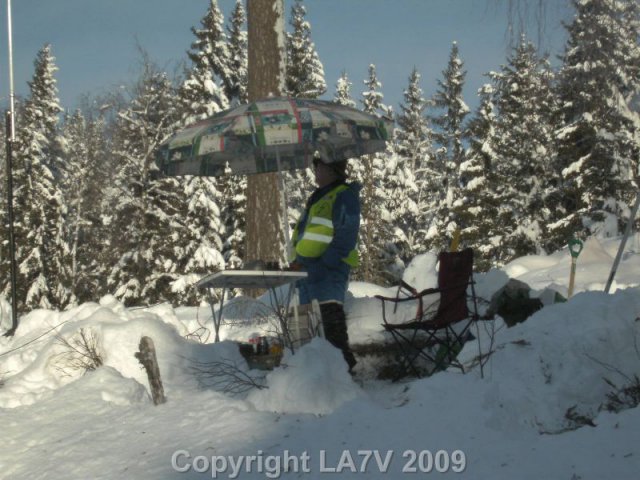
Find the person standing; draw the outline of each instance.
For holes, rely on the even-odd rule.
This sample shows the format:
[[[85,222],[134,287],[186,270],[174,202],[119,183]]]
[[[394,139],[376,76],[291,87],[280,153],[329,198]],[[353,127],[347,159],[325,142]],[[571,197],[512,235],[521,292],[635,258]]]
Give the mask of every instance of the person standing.
[[[356,247],[360,223],[360,206],[359,193],[361,186],[357,182],[347,183],[346,161],[327,163],[316,157],[313,162],[317,188],[308,199],[306,207],[295,228],[292,237],[291,268],[308,272],[308,277],[298,282],[300,303],[307,304],[316,298],[320,307],[325,337],[332,345],[341,350],[351,372],[357,362],[350,349],[345,314],[343,306],[351,268],[359,265]]]

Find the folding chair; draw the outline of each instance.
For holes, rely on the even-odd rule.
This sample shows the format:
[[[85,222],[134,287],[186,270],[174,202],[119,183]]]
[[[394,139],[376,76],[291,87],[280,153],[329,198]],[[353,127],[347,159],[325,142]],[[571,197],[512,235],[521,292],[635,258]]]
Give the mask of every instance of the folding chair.
[[[412,372],[417,376],[421,376],[416,362],[420,359],[426,360],[431,366],[429,374],[446,368],[451,365],[459,368],[464,372],[464,366],[455,359],[469,335],[472,323],[478,319],[477,304],[472,274],[473,270],[473,251],[469,248],[459,252],[441,252],[439,256],[438,287],[417,291],[411,286],[402,281],[396,297],[375,296],[382,301],[383,326],[392,336],[398,346],[400,354],[400,368],[396,380]],[[387,313],[387,304],[393,304],[395,314],[399,305],[408,302],[417,302],[417,310],[414,318],[400,323],[393,323]],[[467,291],[469,287],[473,308],[473,312],[469,312]],[[437,294],[436,298],[425,306],[428,296]],[[406,296],[400,296],[403,289],[410,293]]]

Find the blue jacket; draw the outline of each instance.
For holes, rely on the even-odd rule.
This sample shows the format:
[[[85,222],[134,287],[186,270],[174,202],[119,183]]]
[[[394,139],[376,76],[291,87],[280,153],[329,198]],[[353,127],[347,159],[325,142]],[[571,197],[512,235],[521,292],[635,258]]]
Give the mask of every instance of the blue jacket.
[[[308,278],[298,283],[301,304],[309,303],[314,298],[321,302],[334,301],[343,302],[347,288],[350,270],[350,266],[342,260],[356,247],[360,222],[360,205],[359,194],[361,187],[358,183],[347,184],[349,188],[337,195],[333,208],[332,217],[334,232],[334,236],[326,251],[320,257],[314,258],[297,255],[296,262],[300,263],[308,274]],[[300,232],[304,231],[310,207],[327,193],[343,181],[338,181],[314,191],[309,200],[298,226]]]

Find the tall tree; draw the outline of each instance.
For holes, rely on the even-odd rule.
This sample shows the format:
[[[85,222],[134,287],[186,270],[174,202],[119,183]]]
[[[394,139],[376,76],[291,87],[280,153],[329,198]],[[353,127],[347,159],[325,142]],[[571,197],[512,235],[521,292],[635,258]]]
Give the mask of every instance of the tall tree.
[[[386,152],[364,156],[352,163],[351,170],[356,178],[363,186],[360,194],[361,202],[361,219],[360,238],[358,246],[361,262],[360,266],[354,273],[356,277],[366,281],[384,283],[395,276],[395,261],[397,257],[397,251],[393,242],[391,218],[388,208],[389,192],[385,190],[386,164]],[[378,79],[375,65],[371,64],[368,70],[368,77],[364,82],[366,89],[362,94],[362,102],[365,112],[379,116],[391,116],[392,112],[390,108],[383,103],[382,84]]]
[[[432,169],[433,155],[431,144],[431,133],[425,113],[427,104],[420,86],[421,76],[415,67],[409,77],[408,87],[404,90],[404,102],[400,106],[400,113],[397,117],[398,127],[395,131],[395,150],[398,162],[390,179],[395,179],[395,189],[390,198],[393,203],[392,212],[396,229],[403,237],[402,259],[406,262],[427,248],[424,242],[424,228],[428,221],[432,210],[431,203],[432,183],[437,176]]]
[[[222,254],[223,246],[221,236],[223,228],[219,206],[220,202],[220,193],[215,182],[207,177],[191,176],[183,179],[184,189],[184,196],[186,200],[186,210],[182,223],[172,226],[179,231],[180,241],[176,242],[175,257],[170,259],[175,268],[172,272],[171,292],[175,295],[175,301],[181,304],[197,305],[206,299],[205,293],[192,287],[205,274],[225,269],[225,261]]]
[[[242,176],[230,175],[229,172],[218,181],[221,200],[221,213],[220,215],[224,234],[223,237],[222,254],[225,261],[226,268],[235,269],[242,267],[245,256],[246,224],[246,215],[247,201],[246,192],[247,184],[246,177]]]
[[[104,279],[107,273],[102,259],[107,245],[105,241],[108,236],[102,221],[104,203],[108,189],[104,188],[105,183],[109,184],[112,176],[109,168],[103,118],[91,119],[87,120],[81,111],[77,110],[74,114],[66,118],[63,130],[66,147],[64,154],[65,162],[63,180],[61,184],[68,209],[66,218],[70,247],[71,273],[71,290],[79,302],[92,300],[103,293]]]
[[[464,159],[463,132],[463,122],[469,110],[462,96],[466,72],[463,68],[463,63],[460,58],[457,43],[453,42],[448,62],[446,69],[442,72],[443,78],[438,80],[438,88],[433,99],[433,108],[436,112],[430,117],[435,127],[433,135],[435,145],[437,149],[437,162],[443,171],[442,198],[438,205],[436,215],[436,221],[428,234],[428,239],[434,248],[439,249],[446,248],[453,233],[464,226],[460,224],[460,217],[457,211],[462,207],[460,188],[460,166]]]
[[[552,86],[553,75],[546,59],[539,57],[534,45],[523,36],[503,67],[492,75],[496,88],[496,103],[499,113],[497,126],[498,134],[498,158],[493,167],[497,182],[496,195],[499,205],[496,220],[496,226],[502,234],[500,253],[496,261],[500,263],[521,256],[540,252],[547,236],[545,229],[551,215],[545,201],[553,179],[550,159],[554,158],[552,114],[555,108]]]
[[[19,267],[18,278],[18,299],[22,308],[63,308],[73,301],[69,286],[69,249],[65,226],[66,207],[59,183],[61,175],[63,144],[58,125],[62,109],[58,101],[55,74],[57,69],[50,45],[45,45],[38,53],[34,63],[35,69],[33,77],[29,83],[30,95],[25,104],[15,143],[15,204],[16,218],[21,219],[16,228],[16,254]]]
[[[227,38],[224,28],[224,18],[219,8],[217,0],[210,0],[209,7],[205,15],[201,20],[201,29],[192,28],[192,32],[196,38],[192,44],[188,55],[192,64],[186,74],[186,79],[183,83],[180,90],[180,97],[184,108],[183,121],[189,123],[209,116],[228,107],[228,100],[225,90],[228,92],[237,90],[236,79],[229,66],[230,62]]]
[[[461,165],[460,170],[464,208],[460,211],[461,223],[465,226],[460,233],[466,245],[473,248],[476,253],[474,264],[481,272],[493,266],[502,237],[496,222],[499,200],[497,200],[495,167],[498,162],[498,154],[499,134],[497,130],[497,115],[495,101],[495,87],[489,83],[482,86],[478,91],[480,103],[468,125],[466,134],[469,144],[465,160]]]
[[[131,90],[129,106],[118,113],[113,152],[119,164],[115,182],[119,192],[110,208],[113,212],[112,269],[107,282],[116,296],[129,304],[142,302],[149,303],[172,299],[171,285],[180,273],[178,253],[185,251],[181,236],[181,221],[185,211],[183,186],[178,178],[158,178],[154,173],[156,167],[154,162],[158,147],[174,132],[179,116],[176,106],[175,91],[165,73],[158,70],[148,58],[144,58],[140,78]]]
[[[356,103],[353,99],[351,95],[352,82],[349,79],[346,71],[342,71],[340,78],[336,81],[336,90],[334,96],[333,101],[338,104],[354,108],[356,107]]]
[[[326,84],[324,76],[324,69],[311,38],[311,29],[310,24],[306,19],[306,9],[303,5],[301,0],[296,0],[291,9],[290,25],[294,28],[292,32],[286,34],[287,63],[286,90],[288,94],[295,97],[312,98],[317,98],[326,92]]]
[[[250,102],[270,94],[279,95],[285,92],[286,60],[284,29],[284,0],[253,0],[247,4],[248,30],[248,95]],[[284,239],[283,222],[281,211],[281,190],[277,174],[250,175],[247,180],[246,260],[259,260],[285,263],[287,256]]]
[[[567,26],[569,38],[563,55],[558,87],[560,121],[565,125],[558,133],[558,154],[556,168],[563,181],[554,202],[563,205],[556,222],[551,226],[555,246],[565,243],[571,235],[599,234],[604,236],[615,235],[629,214],[629,206],[638,190],[638,161],[640,145],[638,141],[638,112],[628,107],[629,103],[640,90],[640,57],[638,17],[639,3],[611,0],[572,0],[576,12],[572,22]]]
[[[243,4],[243,0],[236,0],[235,6],[231,14],[229,27],[227,27],[228,45],[228,78],[225,84],[225,94],[230,103],[247,103],[247,91],[247,33],[245,29],[246,17],[246,12]]]

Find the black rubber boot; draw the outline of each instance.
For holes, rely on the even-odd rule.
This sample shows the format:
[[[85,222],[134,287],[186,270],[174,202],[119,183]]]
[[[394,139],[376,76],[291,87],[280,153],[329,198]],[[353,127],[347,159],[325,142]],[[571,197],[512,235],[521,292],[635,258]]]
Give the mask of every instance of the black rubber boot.
[[[325,337],[331,344],[342,351],[345,360],[349,367],[350,373],[357,362],[354,355],[350,350],[346,322],[346,316],[342,305],[338,303],[333,302],[331,303],[320,304],[321,314]]]

